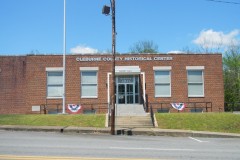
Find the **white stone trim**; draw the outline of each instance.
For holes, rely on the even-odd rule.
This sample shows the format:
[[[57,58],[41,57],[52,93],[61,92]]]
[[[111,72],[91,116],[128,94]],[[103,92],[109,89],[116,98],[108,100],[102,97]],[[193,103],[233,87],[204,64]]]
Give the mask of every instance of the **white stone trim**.
[[[160,70],[172,70],[172,66],[153,66],[153,70],[155,71]]]
[[[146,97],[145,93],[146,95],[145,82],[145,72],[141,72],[141,74],[143,77],[143,85],[142,83],[143,89],[143,96],[144,102],[146,102],[146,98],[145,95]]]
[[[32,112],[39,112],[40,110],[40,106],[32,106]]]
[[[46,67],[46,71],[63,71],[63,67]]]
[[[115,66],[115,74],[118,75],[136,75],[140,74],[141,70],[139,66]]]
[[[79,67],[79,70],[82,71],[98,71],[99,69],[99,67]]]
[[[186,66],[186,70],[204,70],[205,68],[205,66]]]

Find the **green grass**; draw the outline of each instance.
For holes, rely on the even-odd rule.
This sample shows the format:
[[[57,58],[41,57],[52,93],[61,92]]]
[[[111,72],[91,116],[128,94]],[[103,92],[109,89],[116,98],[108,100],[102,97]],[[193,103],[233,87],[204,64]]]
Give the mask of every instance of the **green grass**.
[[[21,125],[40,126],[70,126],[89,127],[104,127],[105,123],[105,115],[0,115],[0,125]]]
[[[235,133],[240,133],[240,114],[224,113],[156,113],[156,118],[158,122],[159,128],[166,129],[181,129],[185,130],[206,131],[218,132]],[[82,114],[78,115],[38,115],[0,115],[0,125],[18,125],[41,126],[68,126],[89,127],[104,127],[105,123],[105,115],[86,115]]]
[[[186,130],[205,131],[217,132],[236,133],[240,133],[240,114],[224,113],[169,113],[162,114],[158,113],[157,112],[156,117],[159,127],[159,128],[166,129],[182,129]]]

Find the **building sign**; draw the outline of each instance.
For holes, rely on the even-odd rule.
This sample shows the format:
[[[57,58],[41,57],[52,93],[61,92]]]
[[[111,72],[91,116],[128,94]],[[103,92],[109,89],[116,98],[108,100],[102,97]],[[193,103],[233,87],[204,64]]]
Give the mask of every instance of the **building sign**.
[[[118,77],[118,83],[133,83],[134,82],[133,77]]]
[[[173,60],[173,57],[163,57],[159,56],[153,57],[143,57],[139,56],[141,57],[115,57],[115,61],[169,61]],[[93,61],[95,62],[99,61],[99,62],[103,61],[107,62],[108,61],[112,61],[112,57],[77,57],[76,60],[78,62],[89,62]]]

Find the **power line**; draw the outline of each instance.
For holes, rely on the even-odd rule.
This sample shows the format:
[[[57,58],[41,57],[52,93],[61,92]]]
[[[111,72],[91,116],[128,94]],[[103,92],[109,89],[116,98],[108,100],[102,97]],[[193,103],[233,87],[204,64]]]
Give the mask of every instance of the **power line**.
[[[229,4],[240,5],[240,3],[238,2],[227,1],[217,0],[207,0],[205,1],[209,1],[221,3],[225,3]]]

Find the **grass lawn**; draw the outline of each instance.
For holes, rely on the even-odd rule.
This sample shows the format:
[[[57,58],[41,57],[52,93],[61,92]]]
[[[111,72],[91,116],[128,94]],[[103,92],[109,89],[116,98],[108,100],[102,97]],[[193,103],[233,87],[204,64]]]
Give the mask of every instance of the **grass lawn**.
[[[240,133],[240,114],[224,113],[157,113],[156,116],[157,121],[159,126],[159,128],[166,129],[182,129],[186,130],[205,131],[219,132],[234,133]]]
[[[105,125],[105,115],[82,115],[84,114],[78,115],[56,115],[51,114],[47,115],[0,115],[0,125],[21,125],[40,126],[70,126],[89,127],[104,127]]]
[[[224,113],[156,113],[156,118],[158,122],[159,128],[166,129],[181,129],[185,130],[206,131],[218,132],[235,133],[240,133],[240,114]],[[36,115],[0,115],[0,125],[19,125],[42,126],[68,126],[91,127],[105,127],[105,115],[100,115],[96,114],[90,115],[83,114],[75,115],[56,115],[52,114],[44,115],[40,115],[34,114]]]

